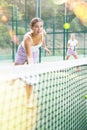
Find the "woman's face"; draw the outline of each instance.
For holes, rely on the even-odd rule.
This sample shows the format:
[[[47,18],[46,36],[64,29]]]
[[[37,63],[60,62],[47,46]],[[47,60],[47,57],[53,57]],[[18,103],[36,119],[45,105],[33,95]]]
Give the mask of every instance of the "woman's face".
[[[75,40],[75,35],[73,33],[71,36],[72,41],[74,38]]]
[[[35,33],[37,35],[41,33],[43,30],[43,22],[38,22],[32,27],[33,33]]]

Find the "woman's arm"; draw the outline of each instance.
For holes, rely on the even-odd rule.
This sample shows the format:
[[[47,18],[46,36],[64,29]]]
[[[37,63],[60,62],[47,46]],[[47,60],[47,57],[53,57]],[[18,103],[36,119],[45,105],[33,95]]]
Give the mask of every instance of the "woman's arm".
[[[24,41],[25,48],[28,60],[28,64],[32,64],[33,62],[32,52],[31,47],[31,42],[32,42],[30,38],[28,36]]]
[[[46,32],[47,31],[43,30],[43,42],[42,40],[43,44],[42,45],[45,51],[49,54],[50,54],[50,50],[47,48],[45,40]]]
[[[45,40],[43,42],[43,47],[45,51],[49,54],[50,54],[50,50],[48,49],[46,45]]]
[[[77,49],[78,47],[78,42],[77,40],[76,47]]]
[[[71,43],[71,41],[69,39],[67,45],[68,43],[68,49],[72,50]]]
[[[68,45],[68,49],[71,49],[70,44],[69,42]]]

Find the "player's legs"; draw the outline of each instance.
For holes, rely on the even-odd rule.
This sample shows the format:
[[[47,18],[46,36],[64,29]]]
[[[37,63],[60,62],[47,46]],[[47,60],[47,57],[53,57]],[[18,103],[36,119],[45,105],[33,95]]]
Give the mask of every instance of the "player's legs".
[[[77,53],[72,56],[76,59],[78,59],[78,57]],[[77,67],[77,71],[80,71],[80,69],[81,68]]]
[[[26,84],[25,88],[26,90],[26,95],[27,103],[27,107],[30,107],[28,108],[33,107],[33,105],[31,99],[32,94],[33,90],[33,86],[31,85]]]
[[[69,49],[68,48],[66,56],[66,60],[68,60],[72,54],[71,55],[71,50]]]
[[[14,65],[23,65],[16,62],[14,62]]]
[[[33,86],[31,85],[26,84],[25,87],[26,94],[27,106],[28,107],[30,108],[34,106],[32,105],[30,99],[31,101],[31,98],[33,90]],[[23,63],[21,64],[15,62],[14,65],[23,65]],[[14,80],[13,79],[13,81],[14,81]]]
[[[78,59],[78,58],[77,54],[75,54],[72,56],[76,59]]]
[[[66,58],[67,61],[70,57],[70,55],[67,55]]]
[[[75,59],[78,59],[78,55],[76,51],[74,51],[73,50],[72,55]]]

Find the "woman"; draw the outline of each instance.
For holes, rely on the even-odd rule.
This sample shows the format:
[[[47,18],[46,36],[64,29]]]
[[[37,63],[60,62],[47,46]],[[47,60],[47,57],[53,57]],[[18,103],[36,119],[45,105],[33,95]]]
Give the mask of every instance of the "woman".
[[[50,54],[50,50],[46,47],[45,40],[46,33],[44,29],[43,28],[43,23],[42,19],[35,17],[37,18],[33,18],[30,23],[30,25],[31,31],[25,34],[24,37],[24,38],[20,45],[19,45],[15,59],[15,65],[22,65],[26,63],[28,64],[37,63],[39,62],[39,49],[42,45],[43,47],[48,54]],[[32,107],[31,100],[30,102],[31,96],[33,89],[32,85],[29,85],[27,82],[26,87],[27,102],[27,106],[30,107]]]
[[[76,49],[78,46],[78,42],[75,38],[75,35],[73,34],[71,34],[70,39],[68,41],[68,47],[66,59],[67,60],[71,57],[69,56],[73,56],[75,59],[79,59],[78,58],[77,54]]]
[[[67,61],[70,57],[71,56],[72,56],[76,59],[78,59],[78,57],[76,49],[78,46],[78,42],[75,38],[75,34],[71,34],[70,39],[68,41],[68,48],[66,58]],[[77,68],[78,72],[80,69],[78,66]]]

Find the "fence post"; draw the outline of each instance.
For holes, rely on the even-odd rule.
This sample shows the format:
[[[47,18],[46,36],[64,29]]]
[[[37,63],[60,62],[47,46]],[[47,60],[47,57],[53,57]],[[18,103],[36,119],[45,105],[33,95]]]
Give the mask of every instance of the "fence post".
[[[14,32],[14,6],[12,6],[12,32]],[[12,59],[14,62],[14,42],[12,40]]]
[[[55,17],[53,17],[53,57],[55,54]]]
[[[16,8],[16,35],[18,38],[18,8]],[[16,50],[17,52],[18,45],[16,43]]]

